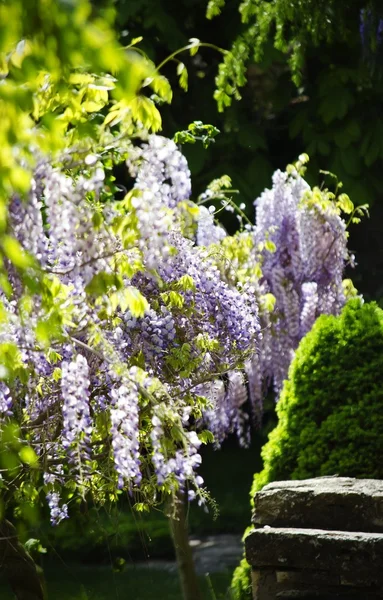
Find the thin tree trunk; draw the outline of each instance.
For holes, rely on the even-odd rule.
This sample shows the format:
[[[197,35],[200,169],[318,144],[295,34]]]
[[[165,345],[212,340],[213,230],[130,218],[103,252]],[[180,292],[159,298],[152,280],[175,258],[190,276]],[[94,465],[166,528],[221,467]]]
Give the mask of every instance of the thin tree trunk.
[[[189,542],[188,530],[186,516],[185,499],[183,494],[178,494],[176,498],[173,513],[170,517],[170,526],[177,559],[178,568],[183,596],[183,600],[202,600],[202,595],[197,577],[191,548]]]
[[[0,570],[5,576],[13,591],[17,600],[43,600],[45,599],[42,583],[40,579],[36,565],[32,558],[21,543],[19,542],[16,529],[9,521],[4,520],[0,522]]]

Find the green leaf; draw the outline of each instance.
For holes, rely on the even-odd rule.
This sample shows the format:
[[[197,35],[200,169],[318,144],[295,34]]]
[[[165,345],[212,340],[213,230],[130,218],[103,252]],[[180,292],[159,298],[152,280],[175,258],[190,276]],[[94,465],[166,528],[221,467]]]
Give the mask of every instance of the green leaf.
[[[198,53],[199,48],[201,43],[199,39],[195,38],[190,38],[189,41],[189,47],[190,55],[193,56]]]
[[[271,253],[275,253],[276,251],[276,247],[275,243],[270,240],[265,240],[264,245],[265,249],[269,252]]]
[[[112,273],[106,273],[102,272],[95,275],[93,277],[86,287],[86,291],[89,295],[96,296],[101,296],[109,291],[113,287],[122,288],[122,281],[116,274]]]
[[[160,294],[162,299],[165,303],[168,308],[182,308],[184,304],[185,299],[184,298],[181,294],[175,291],[171,291],[167,292],[164,292]]]
[[[138,44],[139,43],[143,40],[143,36],[139,36],[137,37],[132,39],[129,45],[129,46],[133,46]]]
[[[121,309],[124,313],[128,308],[133,317],[139,318],[144,316],[145,312],[149,309],[149,304],[145,297],[141,293],[138,289],[132,286],[129,286],[122,290],[118,294],[118,298]]]
[[[132,114],[135,120],[139,121],[145,128],[154,132],[158,131],[162,126],[162,121],[161,116],[153,101],[151,99],[144,96],[138,96],[132,100],[130,104],[131,106]]]
[[[225,4],[225,0],[209,0],[209,2],[207,8],[206,15],[207,19],[211,19],[220,14],[222,9],[223,8]]]
[[[185,291],[191,290],[194,291],[196,289],[194,281],[192,277],[188,275],[184,275],[178,280],[177,284],[177,288],[179,285],[179,288]]]
[[[61,368],[56,367],[53,372],[52,375],[52,379],[56,382],[60,381],[62,377],[62,372]]]
[[[276,297],[272,294],[270,293],[266,293],[260,297],[260,302],[262,309],[266,311],[267,312],[272,312],[274,309],[276,301]]]
[[[18,268],[23,269],[32,266],[34,263],[33,259],[22,247],[18,241],[14,238],[8,235],[4,235],[2,239],[2,244],[4,252],[8,259]]]
[[[337,199],[337,206],[346,214],[350,214],[352,213],[354,209],[354,205],[353,203],[347,194],[343,193],[342,192]]]
[[[19,456],[23,463],[27,464],[28,465],[33,468],[36,468],[38,464],[38,458],[34,450],[29,446],[23,446],[19,452]]]
[[[214,435],[208,430],[204,430],[200,432],[199,431],[198,436],[199,440],[204,444],[213,443],[214,441]]]
[[[180,87],[186,91],[188,90],[188,72],[186,67],[184,63],[180,62],[177,66],[177,73],[179,77],[179,83]]]
[[[149,512],[150,509],[148,504],[143,502],[137,502],[139,503],[135,503],[133,507],[135,511],[140,512]]]
[[[165,102],[170,103],[172,100],[172,90],[168,79],[161,75],[156,75],[151,81],[150,85],[155,93]]]
[[[96,112],[102,110],[105,105],[105,102],[97,102],[93,100],[89,100],[81,104],[82,109],[90,113]]]
[[[177,132],[176,132],[173,138],[174,142],[177,144],[195,143],[197,141],[195,137],[188,131],[179,131]]]
[[[40,540],[33,538],[29,538],[24,544],[25,547],[28,552],[32,552],[33,551],[37,552],[41,554],[45,554],[48,550],[44,547],[43,547]]]
[[[2,444],[8,444],[16,448],[20,446],[20,439],[21,433],[19,425],[15,422],[11,422],[2,427],[1,436],[1,440]]]
[[[49,346],[51,340],[60,335],[62,322],[59,314],[54,312],[47,317],[38,321],[35,331],[37,340],[45,347]]]

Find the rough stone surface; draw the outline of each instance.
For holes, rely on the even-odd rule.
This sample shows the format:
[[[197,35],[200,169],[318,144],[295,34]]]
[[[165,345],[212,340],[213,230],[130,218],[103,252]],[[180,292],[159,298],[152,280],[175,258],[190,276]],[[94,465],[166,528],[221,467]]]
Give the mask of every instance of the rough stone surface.
[[[365,479],[361,480],[342,477],[322,477],[301,481],[295,481],[275,482],[268,485],[255,495],[254,501],[255,507],[253,515],[253,522],[256,527],[266,525],[277,527],[319,528],[329,530],[334,529],[346,531],[378,532],[383,533],[383,481]]]
[[[245,543],[247,560],[257,570],[272,568],[276,570],[322,571],[323,575],[323,582],[328,584],[331,575],[335,575],[338,580],[334,584],[349,586],[360,586],[375,587],[383,591],[383,534],[364,533],[302,529],[275,528],[265,527],[261,529],[256,529],[247,536]]]
[[[329,578],[327,573],[316,571],[299,572],[293,571],[276,571],[272,569],[263,569],[257,571],[253,570],[252,575],[253,598],[256,600],[301,600],[382,600],[381,591],[377,590],[344,586],[340,587],[338,583],[333,578]]]
[[[255,495],[253,521],[255,528],[246,538],[245,543],[247,560],[252,567],[253,594],[254,600],[316,599],[321,600],[383,600],[383,482],[376,480],[361,480],[339,477],[323,477],[302,481],[276,482],[268,485]]]

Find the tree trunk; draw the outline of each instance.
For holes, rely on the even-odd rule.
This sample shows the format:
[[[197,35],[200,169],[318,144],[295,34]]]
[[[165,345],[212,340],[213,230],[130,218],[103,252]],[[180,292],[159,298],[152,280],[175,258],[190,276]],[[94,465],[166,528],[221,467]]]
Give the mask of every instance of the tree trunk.
[[[202,596],[196,572],[191,548],[189,542],[188,531],[185,507],[185,499],[183,494],[178,494],[176,497],[172,515],[170,517],[170,526],[177,559],[178,568],[183,596],[183,600],[202,600]]]
[[[5,576],[13,591],[17,600],[44,600],[44,593],[42,583],[39,576],[36,565],[32,558],[21,543],[19,542],[16,529],[9,521],[4,520],[0,522],[0,569]]]

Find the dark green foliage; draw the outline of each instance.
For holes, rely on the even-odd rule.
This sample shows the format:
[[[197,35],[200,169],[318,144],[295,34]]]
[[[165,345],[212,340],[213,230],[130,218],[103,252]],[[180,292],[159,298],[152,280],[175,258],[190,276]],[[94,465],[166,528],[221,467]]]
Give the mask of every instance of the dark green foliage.
[[[279,65],[280,74],[274,84],[287,102],[280,106],[271,96],[269,111],[278,121],[292,140],[299,140],[301,146],[315,161],[315,167],[327,168],[337,173],[357,202],[373,201],[380,191],[377,185],[377,164],[383,153],[381,138],[383,123],[379,117],[382,80],[381,56],[383,51],[377,29],[382,13],[381,1],[358,0],[341,2],[333,1],[303,0],[294,3],[289,0],[245,0],[239,3],[243,26],[220,66],[215,95],[220,111],[231,105],[231,97],[237,98],[246,83],[254,89],[253,81],[254,63],[266,74]],[[283,63],[298,88],[287,88],[284,76]],[[359,179],[362,171],[369,173],[362,186]],[[369,15],[368,23],[363,24],[362,14]],[[363,109],[367,104],[372,111],[368,116]],[[267,89],[260,92],[266,100]],[[260,106],[254,105],[258,115]],[[271,57],[270,48],[276,53]],[[226,16],[223,10],[221,20]],[[244,89],[245,97],[249,91]]]
[[[279,420],[277,427],[270,434],[268,443],[263,447],[264,470],[255,477],[253,493],[271,481],[297,479],[336,474],[344,476],[374,478],[383,478],[383,464],[381,460],[383,453],[383,325],[383,312],[375,303],[363,304],[357,298],[348,303],[339,317],[321,316],[299,346],[291,366],[277,409]]]

